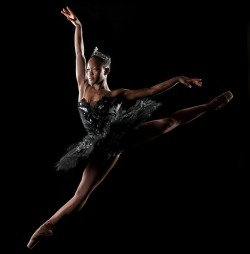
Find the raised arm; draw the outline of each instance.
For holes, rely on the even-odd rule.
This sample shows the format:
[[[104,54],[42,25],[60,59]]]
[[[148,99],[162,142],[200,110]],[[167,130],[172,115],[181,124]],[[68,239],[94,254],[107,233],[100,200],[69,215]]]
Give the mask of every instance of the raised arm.
[[[130,101],[140,99],[146,97],[157,95],[168,90],[169,89],[173,87],[179,83],[183,84],[189,88],[191,88],[193,84],[194,85],[201,87],[202,83],[201,79],[197,78],[190,78],[183,76],[177,76],[148,88],[137,89],[133,90],[125,89],[120,89],[114,90],[110,95],[115,97],[119,95],[121,98],[121,100],[125,100]]]
[[[76,78],[78,86],[79,94],[79,98],[82,98],[82,96],[88,84],[86,74],[86,59],[84,53],[83,33],[82,28],[82,24],[70,8],[67,6],[67,7],[62,9],[61,12],[75,27],[74,40],[75,51],[76,57]]]

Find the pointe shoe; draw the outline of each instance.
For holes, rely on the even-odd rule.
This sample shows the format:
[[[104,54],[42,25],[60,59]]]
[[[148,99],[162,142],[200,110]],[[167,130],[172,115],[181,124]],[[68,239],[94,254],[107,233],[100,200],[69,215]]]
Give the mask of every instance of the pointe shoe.
[[[214,110],[218,110],[227,104],[233,97],[233,95],[231,91],[227,91],[216,97],[209,103],[209,106]]]
[[[53,236],[53,232],[52,231],[53,227],[52,224],[48,223],[44,223],[37,229],[30,239],[27,245],[27,246],[29,249],[33,249],[39,242],[41,240],[47,237],[49,237]]]

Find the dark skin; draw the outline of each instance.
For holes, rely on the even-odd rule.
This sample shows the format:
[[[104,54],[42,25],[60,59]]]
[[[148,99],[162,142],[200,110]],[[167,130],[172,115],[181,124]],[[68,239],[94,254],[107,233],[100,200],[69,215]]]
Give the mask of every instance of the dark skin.
[[[110,65],[100,63],[92,56],[87,62],[84,53],[84,48],[82,28],[82,24],[69,7],[62,9],[61,13],[75,26],[74,42],[76,58],[76,78],[79,92],[78,101],[80,101],[84,98],[92,106],[104,96],[115,99],[118,98],[117,103],[117,110],[121,107],[123,102],[129,101],[133,101],[161,93],[173,87],[178,84],[182,84],[191,89],[193,85],[202,87],[202,82],[200,78],[190,78],[183,76],[178,76],[162,82],[153,86],[146,88],[132,90],[123,88],[112,90],[108,87],[107,78],[110,72]],[[81,180],[72,198],[67,202],[43,224],[38,228],[32,236],[27,246],[31,250],[41,240],[46,237],[53,235],[53,230],[59,221],[67,215],[80,211],[86,203],[90,195],[94,190],[105,178],[118,161],[120,153],[110,159],[96,158],[90,160],[84,169]],[[219,109],[228,103],[233,97],[232,93],[228,91],[203,104],[179,110],[164,118],[149,121],[139,124],[136,135],[129,136],[127,137],[129,148],[132,148],[161,136],[167,133],[180,125],[188,123],[199,117],[209,111]]]

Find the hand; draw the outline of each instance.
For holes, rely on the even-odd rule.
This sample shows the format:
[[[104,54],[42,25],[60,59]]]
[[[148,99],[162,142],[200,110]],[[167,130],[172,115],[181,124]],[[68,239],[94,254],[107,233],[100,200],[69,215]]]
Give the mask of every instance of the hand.
[[[182,76],[179,76],[178,78],[178,82],[179,82],[185,85],[189,88],[192,88],[192,84],[193,84],[200,87],[202,86],[202,82],[201,79],[197,78],[190,78]]]
[[[66,16],[67,19],[72,22],[74,26],[81,25],[81,22],[79,20],[70,8],[67,5],[67,7],[62,9],[61,12],[64,16]]]

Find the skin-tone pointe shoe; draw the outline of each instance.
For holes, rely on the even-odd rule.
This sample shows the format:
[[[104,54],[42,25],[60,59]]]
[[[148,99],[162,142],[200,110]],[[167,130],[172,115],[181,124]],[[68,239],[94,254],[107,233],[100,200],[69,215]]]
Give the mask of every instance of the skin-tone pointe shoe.
[[[225,92],[220,95],[216,97],[209,103],[211,106],[213,110],[218,110],[227,104],[233,97],[233,95],[231,91],[227,91]]]
[[[30,239],[27,245],[27,246],[29,249],[33,249],[40,241],[48,237],[54,236],[52,231],[53,227],[52,224],[48,223],[44,223],[37,229]]]

